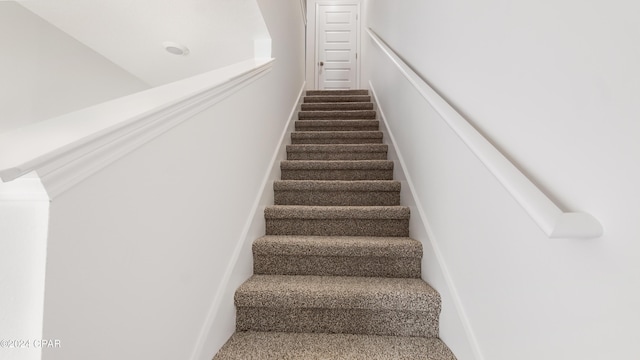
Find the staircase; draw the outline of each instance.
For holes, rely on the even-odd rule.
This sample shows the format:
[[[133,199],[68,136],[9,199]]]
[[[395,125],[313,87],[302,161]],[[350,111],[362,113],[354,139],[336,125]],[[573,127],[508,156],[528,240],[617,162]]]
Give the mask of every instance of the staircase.
[[[387,160],[387,145],[382,144],[382,134],[367,90],[308,91],[287,150],[287,160],[281,163],[281,180],[274,183],[275,205],[265,208],[266,235],[253,243],[254,275],[238,288],[235,297],[237,316],[236,332],[213,359],[409,359],[454,360],[454,356],[437,335],[441,302],[439,294],[420,278],[422,245],[409,237],[409,208],[400,205],[400,183],[393,180],[393,162]]]

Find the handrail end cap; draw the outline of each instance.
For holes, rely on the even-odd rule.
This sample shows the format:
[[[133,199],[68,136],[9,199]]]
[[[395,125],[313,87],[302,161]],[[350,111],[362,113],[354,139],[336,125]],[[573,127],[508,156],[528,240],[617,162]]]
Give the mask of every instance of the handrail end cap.
[[[600,238],[603,234],[603,228],[599,221],[590,214],[578,212],[570,212],[566,213],[563,213],[558,217],[555,225],[549,237],[554,238]]]

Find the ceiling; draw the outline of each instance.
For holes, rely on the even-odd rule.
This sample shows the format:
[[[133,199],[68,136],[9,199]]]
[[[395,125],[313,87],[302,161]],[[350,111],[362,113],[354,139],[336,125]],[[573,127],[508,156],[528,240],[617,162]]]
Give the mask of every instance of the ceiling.
[[[18,3],[150,85],[155,86],[160,85],[254,57],[254,41],[263,42],[269,39],[269,34],[257,4],[255,0],[56,0],[17,0]],[[188,47],[191,51],[188,56],[173,55],[164,50],[163,43],[168,41],[175,42]]]

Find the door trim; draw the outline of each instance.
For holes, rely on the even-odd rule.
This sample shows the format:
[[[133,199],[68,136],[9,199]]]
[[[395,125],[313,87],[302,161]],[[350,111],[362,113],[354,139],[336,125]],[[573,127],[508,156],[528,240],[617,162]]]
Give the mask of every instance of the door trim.
[[[316,89],[319,87],[317,73],[318,69],[317,38],[317,11],[320,5],[353,5],[357,6],[358,18],[356,51],[358,55],[356,63],[356,88],[361,88],[361,43],[362,23],[363,25],[361,0],[307,0],[307,23],[306,46],[306,75],[307,89]]]

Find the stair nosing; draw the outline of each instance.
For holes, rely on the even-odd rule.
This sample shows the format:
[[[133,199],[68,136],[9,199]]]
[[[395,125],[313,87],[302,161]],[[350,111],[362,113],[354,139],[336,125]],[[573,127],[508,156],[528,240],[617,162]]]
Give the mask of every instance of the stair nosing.
[[[361,114],[365,114],[370,117],[371,115],[376,116],[377,112],[371,109],[369,110],[364,110],[354,109],[356,110],[348,109],[337,109],[333,110],[299,110],[298,115],[310,116],[313,115],[323,116],[326,115],[334,115],[338,113],[348,115]]]
[[[348,257],[377,257],[400,258],[422,258],[423,254],[422,244],[418,241],[409,237],[378,237],[356,236],[343,236],[265,235],[254,242],[252,246],[253,255],[290,256],[313,256]]]
[[[395,359],[403,359],[456,360],[454,355],[442,340],[436,337],[418,337],[360,334],[304,333],[247,331],[235,332],[213,360],[246,359],[278,360],[285,359],[310,359],[309,354],[313,354],[315,359],[365,359],[372,360]],[[322,357],[317,356],[322,353]]]
[[[329,206],[307,205],[271,205],[266,207],[264,211],[265,219],[269,220],[274,219],[323,219],[328,220],[351,219],[384,220],[408,220],[410,217],[410,207],[398,205],[380,206]]]
[[[401,182],[393,180],[275,180],[273,186],[274,191],[336,191],[367,192],[372,191],[379,192],[399,192],[401,189]]]
[[[421,279],[411,278],[393,278],[369,277],[295,275],[254,275],[237,289],[234,299],[236,307],[295,308],[363,309],[376,310],[414,311],[429,312],[440,310],[440,296],[433,288]]]
[[[343,137],[347,138],[349,137],[380,138],[384,137],[382,131],[378,130],[371,130],[367,131],[294,131],[290,134],[293,138],[298,137],[302,138],[307,137]]]
[[[370,107],[369,109],[361,109],[364,110],[371,110],[375,109],[374,103],[370,101],[368,102],[326,102],[302,103],[301,109],[301,111],[313,111],[315,110],[306,110],[302,109],[302,107],[317,107],[334,108],[338,109],[342,107],[343,108],[347,108],[351,106]],[[362,110],[360,109],[353,109],[356,110]],[[321,110],[316,110],[317,112]]]
[[[371,96],[369,95],[313,95],[311,96],[304,96],[303,100],[305,104],[306,103],[316,103],[339,102],[346,102],[363,103],[361,102],[367,103],[371,102]],[[313,101],[315,100],[326,100],[324,101]]]
[[[282,160],[280,166],[282,170],[393,170],[394,166],[394,162],[390,160]]]
[[[351,152],[364,153],[371,153],[388,152],[388,145],[384,144],[291,144],[286,146],[286,151],[290,153],[314,152],[321,153],[347,153]],[[374,151],[368,151],[370,150],[376,150]]]
[[[374,123],[379,124],[379,120],[373,119],[357,119],[304,119],[296,120],[295,123],[312,124],[334,124],[343,123],[347,124],[366,123]]]
[[[367,94],[368,96],[369,90],[365,89],[337,89],[333,90],[329,89],[310,89],[305,91],[305,95],[316,93],[317,94]]]

